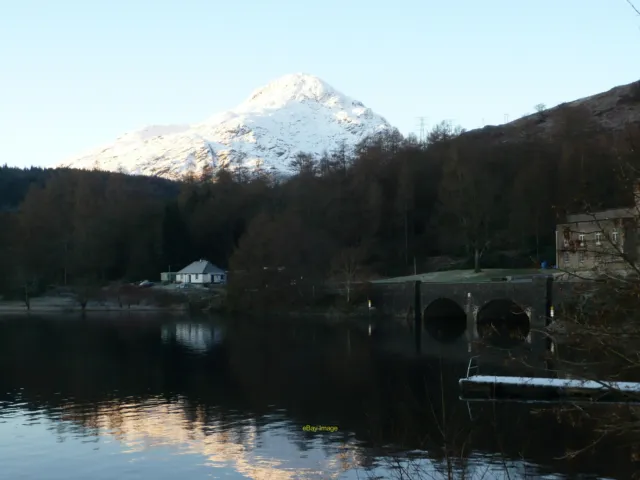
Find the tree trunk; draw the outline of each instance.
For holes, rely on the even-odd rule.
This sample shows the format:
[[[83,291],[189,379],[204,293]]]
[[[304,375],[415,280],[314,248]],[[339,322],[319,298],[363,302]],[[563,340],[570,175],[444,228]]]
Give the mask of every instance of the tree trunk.
[[[408,213],[405,207],[404,224],[404,237],[405,243],[404,247],[405,251],[405,265],[408,265]]]
[[[540,239],[539,218],[539,214],[540,213],[536,212],[536,222],[535,231],[536,253],[536,260],[539,264],[540,262]]]
[[[27,310],[30,310],[30,301],[29,288],[27,284],[25,284],[25,299],[24,299]]]
[[[480,260],[482,252],[476,247],[474,250],[474,272],[476,273],[480,273],[481,271],[480,264]]]
[[[64,252],[64,263],[63,272],[63,283],[65,287],[67,286],[68,270],[67,265],[68,267],[68,243],[69,242],[65,241]]]

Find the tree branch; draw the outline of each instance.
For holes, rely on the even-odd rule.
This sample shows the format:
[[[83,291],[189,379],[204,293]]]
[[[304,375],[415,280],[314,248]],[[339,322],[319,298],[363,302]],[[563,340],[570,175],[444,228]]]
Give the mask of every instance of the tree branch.
[[[640,16],[640,10],[635,6],[631,0],[626,0],[626,1],[629,5],[636,13],[636,14]]]

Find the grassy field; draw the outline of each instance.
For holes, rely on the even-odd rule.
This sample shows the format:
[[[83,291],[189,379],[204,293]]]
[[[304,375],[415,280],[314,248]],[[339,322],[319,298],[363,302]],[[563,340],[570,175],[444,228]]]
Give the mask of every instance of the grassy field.
[[[456,283],[479,282],[487,282],[506,277],[526,277],[534,275],[541,275],[558,274],[558,271],[549,269],[486,269],[476,274],[473,270],[455,270],[434,272],[409,276],[388,278],[371,282],[375,284],[388,283],[399,283],[415,281],[419,280],[428,283]]]

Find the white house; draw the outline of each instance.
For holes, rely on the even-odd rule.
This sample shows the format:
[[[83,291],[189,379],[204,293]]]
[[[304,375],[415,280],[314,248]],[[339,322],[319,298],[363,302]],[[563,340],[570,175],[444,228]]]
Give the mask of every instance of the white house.
[[[222,284],[226,283],[226,272],[207,261],[202,259],[192,263],[178,272],[176,275],[175,281],[179,283],[208,284]]]

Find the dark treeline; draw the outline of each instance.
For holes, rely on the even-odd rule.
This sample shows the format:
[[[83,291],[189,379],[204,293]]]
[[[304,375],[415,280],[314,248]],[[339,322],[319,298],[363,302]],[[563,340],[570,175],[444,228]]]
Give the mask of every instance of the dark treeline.
[[[501,141],[496,127],[467,133],[445,121],[434,128],[423,143],[394,133],[367,139],[352,152],[343,147],[318,159],[300,153],[290,165],[292,176],[284,180],[266,171],[208,167],[177,182],[96,171],[0,169],[0,289],[7,294],[28,284],[39,286],[122,280],[158,279],[160,271],[177,270],[200,257],[233,271],[230,281],[242,291],[287,285],[295,297],[304,297],[305,287],[330,279],[346,282],[365,275],[401,275],[426,270],[436,257],[454,259],[446,265],[461,267],[530,267],[542,260],[554,263],[554,230],[558,216],[569,210],[581,210],[587,202],[596,208],[621,206],[630,203],[629,189],[620,184],[620,167],[633,163],[638,132],[600,130],[588,112],[577,107],[563,107],[552,117],[539,117],[537,123],[550,123],[544,136],[526,133],[537,129],[523,129],[516,141]]]

